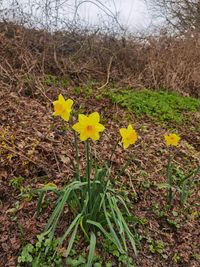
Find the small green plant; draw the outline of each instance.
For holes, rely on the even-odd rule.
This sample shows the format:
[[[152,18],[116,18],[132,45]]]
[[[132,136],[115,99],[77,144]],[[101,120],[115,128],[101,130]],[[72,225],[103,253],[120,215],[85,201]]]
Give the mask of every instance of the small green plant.
[[[196,180],[197,175],[200,171],[200,166],[193,170],[187,175],[185,175],[183,171],[181,171],[175,166],[173,162],[174,152],[175,146],[176,148],[179,144],[180,139],[181,140],[180,136],[174,133],[172,133],[168,135],[164,135],[164,140],[165,138],[166,145],[168,148],[168,159],[166,177],[166,183],[161,184],[157,185],[159,188],[166,188],[167,190],[167,202],[170,208],[171,208],[172,205],[175,197],[178,192],[179,196],[180,203],[183,207],[186,202],[191,192],[191,190]]]
[[[132,265],[133,259],[127,255],[120,253],[120,252],[115,244],[113,244],[110,240],[105,238],[104,243],[103,241],[103,246],[105,250],[105,251],[112,255],[116,258],[117,258],[118,266],[122,266],[123,263],[123,266],[134,266]]]
[[[130,90],[112,91],[107,94],[110,99],[114,102],[119,104],[123,107],[125,107],[129,110],[133,111],[137,114],[143,114],[149,117],[161,120],[161,121],[182,123],[184,117],[183,112],[196,112],[200,110],[200,100],[190,97],[184,97],[177,94],[173,92],[163,91],[153,91],[144,89],[139,91]]]
[[[34,196],[36,196],[36,194],[32,189],[30,186],[26,186],[26,187],[21,186],[20,191],[20,192],[19,196],[24,199],[26,199],[26,201],[31,201]]]
[[[200,166],[193,170],[188,174],[186,174],[172,163],[172,159],[170,155],[168,162],[167,173],[167,182],[162,184],[157,185],[160,188],[166,188],[168,193],[167,194],[167,202],[169,206],[170,207],[171,207],[176,196],[177,195],[179,196],[179,200],[181,205],[183,206],[187,203],[188,198],[192,192],[192,189],[195,183],[197,176],[200,172]]]
[[[175,252],[172,258],[173,262],[177,264],[178,263],[180,262],[180,256],[176,253]]]
[[[192,258],[198,261],[200,261],[200,254],[194,254],[193,253]]]
[[[188,198],[190,195],[192,191],[192,189],[195,184],[195,183],[197,176],[200,172],[200,166],[190,172],[189,174],[186,174],[181,170],[177,168],[174,168],[174,179],[172,180],[175,180],[176,188],[175,195],[177,191],[178,192],[180,196],[180,202],[182,206],[186,203]]]
[[[63,266],[62,261],[62,256],[57,249],[59,243],[59,239],[50,239],[46,238],[45,234],[41,234],[37,236],[37,241],[35,245],[33,245],[30,243],[24,246],[20,255],[18,258],[18,267],[28,266],[27,265],[27,263],[32,265],[30,266],[34,267],[51,267],[49,266],[57,267],[61,267]]]
[[[50,75],[45,75],[44,77],[44,81],[45,85],[50,86],[56,86],[67,87],[68,85],[68,81],[64,79],[60,79],[59,77],[52,75],[48,74]]]
[[[25,247],[24,246],[20,256],[18,257],[18,261],[19,265],[21,263],[32,263],[33,259],[33,256],[32,255],[34,250],[34,246],[31,244],[27,244]]]
[[[24,178],[20,176],[16,177],[15,177],[12,179],[11,180],[9,184],[14,188],[16,189],[20,189],[22,186],[22,184],[24,180]]]
[[[179,224],[178,220],[172,219],[167,218],[167,221],[169,225],[176,229],[180,228],[180,224]]]
[[[95,99],[99,101],[103,99],[104,98],[103,94],[99,94],[95,96]]]
[[[85,266],[86,262],[86,258],[81,255],[78,256],[78,257],[74,259],[75,258],[69,257],[67,258],[66,262],[67,266],[75,267],[78,266]]]
[[[93,94],[93,89],[90,87],[85,87],[87,86],[83,87],[80,87],[78,86],[73,88],[73,92],[76,94],[84,94],[84,96],[89,97],[91,97]]]
[[[19,209],[20,207],[20,202],[18,201],[16,201],[13,206],[14,207],[9,208],[6,212],[7,213],[9,213],[13,215],[12,219],[14,220],[18,219],[17,218],[15,215]]]
[[[82,88],[78,86],[73,88],[73,92],[76,94],[78,94],[82,93]]]
[[[154,213],[156,216],[156,217],[161,218],[166,216],[166,212],[163,208],[163,206],[162,208],[159,204],[155,203],[157,204],[153,204],[152,209]]]
[[[110,240],[105,238],[103,243],[103,247],[107,253],[108,252],[110,254],[111,254],[115,257],[119,258],[120,254],[121,256],[120,252],[115,244],[113,244]]]
[[[155,242],[152,238],[148,238],[147,241],[147,242],[149,246],[149,251],[153,254],[157,253],[161,255],[164,259],[167,259],[167,255],[165,253],[164,248],[164,244],[162,240],[155,240]]]

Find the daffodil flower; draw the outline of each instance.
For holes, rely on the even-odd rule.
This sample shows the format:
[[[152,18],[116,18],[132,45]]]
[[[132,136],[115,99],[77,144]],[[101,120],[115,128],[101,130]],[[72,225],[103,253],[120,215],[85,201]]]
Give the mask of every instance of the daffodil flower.
[[[169,146],[178,146],[180,139],[181,139],[177,134],[173,133],[174,134],[164,135],[165,142],[166,140],[166,145]]]
[[[59,94],[58,98],[59,99],[53,102],[54,107],[54,111],[53,115],[56,116],[60,116],[63,120],[68,121],[69,121],[70,114],[72,109],[73,101],[74,100],[70,99],[65,100],[63,96],[61,95],[63,94]]]
[[[131,145],[135,143],[137,141],[138,137],[137,133],[133,128],[131,124],[129,124],[127,128],[121,128],[120,130],[120,134],[122,138],[123,148],[126,149]]]
[[[87,116],[83,114],[79,114],[78,118],[78,122],[75,124],[74,124],[72,128],[77,132],[80,134],[80,140],[83,141],[88,140],[86,139],[90,138],[95,141],[99,140],[100,137],[99,132],[103,132],[105,128],[102,124],[98,123],[100,122],[100,116],[98,112],[93,112],[95,113],[92,113],[88,116]]]

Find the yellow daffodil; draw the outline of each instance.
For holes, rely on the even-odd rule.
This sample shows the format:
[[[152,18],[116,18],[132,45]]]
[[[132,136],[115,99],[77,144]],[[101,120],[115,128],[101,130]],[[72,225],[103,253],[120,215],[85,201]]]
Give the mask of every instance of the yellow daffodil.
[[[74,124],[72,128],[80,134],[80,140],[83,141],[88,140],[86,139],[90,138],[95,141],[98,140],[99,140],[100,137],[99,132],[100,132],[104,131],[105,127],[101,124],[99,123],[100,121],[100,116],[98,112],[93,112],[95,113],[92,113],[88,116],[87,116],[83,114],[79,114],[78,120],[80,121],[75,124]]]
[[[58,98],[59,99],[53,102],[54,107],[54,111],[53,115],[56,116],[60,116],[63,120],[68,121],[69,119],[70,113],[72,109],[73,101],[74,100],[70,99],[65,100],[63,96],[61,95],[63,94],[59,94]]]
[[[164,138],[166,142],[167,147],[168,146],[177,146],[181,138],[176,134],[170,134],[168,135],[164,135]]]
[[[125,149],[129,147],[129,145],[131,145],[135,143],[136,142],[138,137],[137,133],[133,128],[131,124],[129,124],[127,128],[121,128],[120,130],[120,134],[122,138],[123,148]]]

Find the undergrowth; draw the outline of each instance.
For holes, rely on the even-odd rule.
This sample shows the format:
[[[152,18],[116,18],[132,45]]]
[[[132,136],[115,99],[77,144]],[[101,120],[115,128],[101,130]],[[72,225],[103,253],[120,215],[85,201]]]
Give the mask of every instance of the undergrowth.
[[[200,100],[191,97],[187,97],[181,96],[173,92],[163,91],[153,91],[145,89],[139,91],[121,90],[123,91],[112,91],[106,94],[113,102],[118,104],[124,107],[129,108],[127,109],[134,112],[137,114],[143,114],[149,117],[165,122],[171,122],[182,123],[184,118],[185,113],[195,112],[200,111]]]

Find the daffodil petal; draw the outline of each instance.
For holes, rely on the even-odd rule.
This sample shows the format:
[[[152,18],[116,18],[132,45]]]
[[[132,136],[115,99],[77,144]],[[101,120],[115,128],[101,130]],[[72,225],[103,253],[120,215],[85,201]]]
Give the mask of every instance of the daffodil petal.
[[[100,119],[100,116],[98,112],[94,112],[89,115],[89,119],[92,123],[97,124],[95,123],[99,123]]]
[[[125,128],[121,128],[120,131],[120,135],[123,137],[126,133],[127,129]]]
[[[79,122],[85,124],[85,121],[88,121],[88,117],[87,116],[83,114],[79,114],[78,117]]]
[[[59,116],[59,115],[55,110],[53,113],[53,116]]]
[[[104,125],[100,124],[99,122],[96,126],[96,130],[99,132],[103,132],[105,129]]]
[[[72,129],[78,132],[79,134],[82,130],[83,132],[83,127],[81,123],[79,122],[78,122],[72,126]]]
[[[96,141],[100,139],[100,136],[98,132],[95,132],[91,134],[90,137],[93,141]]]
[[[70,113],[71,112],[65,111],[61,116],[62,119],[66,121],[69,121]]]
[[[130,123],[127,128],[128,131],[132,131],[133,129],[132,125]]]
[[[80,139],[81,141],[85,141],[90,137],[88,135],[83,132],[81,132],[80,135]]]
[[[53,101],[53,104],[54,106],[60,102],[58,100],[54,100],[56,101]]]
[[[61,103],[65,103],[65,99],[62,94],[59,94],[58,99],[59,102]]]
[[[130,144],[128,143],[130,142],[124,141],[123,144],[123,148],[126,149],[128,148]]]
[[[68,109],[72,109],[71,108],[74,102],[72,99],[69,99],[65,101],[65,107]],[[72,110],[70,110],[70,111],[71,111]]]

